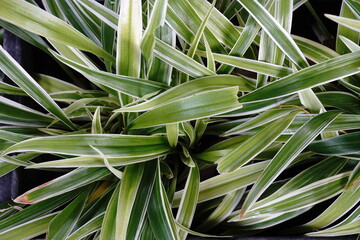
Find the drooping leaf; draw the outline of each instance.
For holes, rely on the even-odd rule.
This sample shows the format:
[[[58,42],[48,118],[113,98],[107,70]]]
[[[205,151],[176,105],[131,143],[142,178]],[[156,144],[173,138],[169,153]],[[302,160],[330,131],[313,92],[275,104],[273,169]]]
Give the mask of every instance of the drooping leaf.
[[[217,168],[220,173],[229,172],[233,171],[242,166],[254,158],[258,154],[266,148],[279,137],[284,130],[289,126],[294,119],[298,112],[293,112],[275,121],[270,124],[265,128],[242,143],[236,148],[227,155],[226,155],[218,161],[218,166]]]
[[[358,73],[360,70],[360,52],[354,52],[337,57],[301,70],[296,73],[287,76],[281,79],[271,83],[248,94],[240,98],[240,102],[253,102],[267,100],[289,95],[311,87],[317,86],[342,78]]]
[[[114,60],[113,57],[79,32],[61,20],[41,9],[25,1],[17,0],[12,1],[0,1],[0,18],[31,32],[38,34],[52,40],[66,44],[95,54],[110,60]]]
[[[286,167],[293,161],[295,157],[299,154],[327,127],[340,113],[336,111],[328,112],[321,114],[314,118],[309,121],[305,124],[292,136],[275,156],[251,189],[242,207],[240,214],[241,219],[261,195],[265,190]]]
[[[18,85],[31,97],[36,101],[43,107],[62,121],[71,128],[76,129],[75,125],[72,123],[60,108],[51,98],[41,86],[20,66],[0,45],[0,69],[11,79]]]
[[[48,238],[51,239],[67,239],[68,236],[72,230],[82,211],[86,202],[89,192],[89,187],[88,189],[84,191],[73,201],[65,208],[53,219],[51,221],[49,225],[49,231]]]

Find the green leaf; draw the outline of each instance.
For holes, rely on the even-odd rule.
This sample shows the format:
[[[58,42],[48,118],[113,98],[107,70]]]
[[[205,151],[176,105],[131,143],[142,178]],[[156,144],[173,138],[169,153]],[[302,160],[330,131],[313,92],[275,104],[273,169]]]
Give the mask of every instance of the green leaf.
[[[103,221],[104,217],[104,213],[103,213],[96,216],[90,220],[68,236],[67,240],[77,240],[82,239],[97,231],[101,228],[101,224]]]
[[[207,231],[211,229],[225,220],[232,212],[237,206],[239,203],[245,192],[245,188],[238,190],[232,192],[228,194],[223,198],[221,202],[206,220],[199,226],[197,230],[203,232]]]
[[[251,189],[242,207],[240,214],[240,218],[242,218],[250,208],[266,189],[280,174],[295,158],[299,154],[327,127],[340,113],[336,111],[332,111],[321,114],[314,118],[309,121],[300,128],[286,143],[275,156]]]
[[[226,132],[225,133],[226,136],[238,134],[248,131],[257,127],[262,126],[278,119],[283,117],[287,115],[291,112],[295,110],[294,109],[282,108],[284,109],[279,108],[281,109],[271,109],[262,113],[255,117],[246,121],[231,129]]]
[[[320,162],[313,166],[306,169],[291,179],[281,187],[275,192],[266,198],[261,200],[254,204],[254,208],[265,204],[269,202],[274,201],[283,196],[292,192],[299,191],[297,190],[313,183],[334,175],[338,173],[344,166],[347,162],[347,159],[342,159],[338,157],[330,157]]]
[[[177,214],[176,219],[179,223],[188,228],[190,228],[195,213],[199,191],[200,175],[198,166],[196,166],[191,168],[185,185],[183,195],[179,207]],[[186,239],[187,233],[183,231],[179,231],[179,235],[180,239]]]
[[[103,159],[105,165],[111,173],[112,172],[117,178],[122,179],[123,177],[123,173],[120,171],[116,169],[112,166],[110,164],[108,160],[100,150],[92,146],[91,146],[95,151],[99,153],[99,154]]]
[[[115,223],[116,223],[117,208],[119,197],[121,182],[119,182],[116,187],[108,204],[107,207],[103,220],[101,227],[101,230],[99,238],[101,240],[115,239],[115,234],[117,226]]]
[[[175,240],[179,239],[177,232],[177,228],[175,224],[175,220],[172,214],[170,207],[165,190],[161,181],[160,164],[158,160],[158,164],[156,172],[155,182],[154,189],[152,193],[152,196],[149,203],[148,212],[149,220],[152,230],[153,228],[153,233],[157,239],[168,239]]]
[[[353,132],[355,133],[351,133],[338,136],[318,141],[315,142],[309,145],[309,150],[324,155],[341,155],[352,154],[360,152],[360,132]]]
[[[161,90],[169,88],[166,85],[152,81],[147,80],[135,77],[131,77],[122,75],[117,75],[110,73],[92,69],[83,65],[77,63],[68,59],[57,54],[54,54],[59,60],[85,76],[89,78],[89,80],[95,83],[108,87],[117,91],[122,92],[129,95],[137,97],[142,97],[148,94]]]
[[[17,95],[21,95],[25,96],[27,94],[24,91],[19,88],[13,86],[0,81],[0,93],[5,94]]]
[[[292,73],[293,71],[289,68],[273,64],[246,58],[242,58],[240,57],[214,53],[213,56],[215,61],[221,62],[234,67],[251,71],[258,73],[261,73],[276,77],[283,77],[288,75]],[[205,52],[197,51],[196,53],[201,56],[206,57],[206,53]]]
[[[46,90],[46,92],[51,93],[61,92],[66,91],[81,91],[83,90],[79,87],[77,87],[77,86],[67,82],[54,77],[42,74],[37,74],[35,80],[36,78],[36,80],[42,88]]]
[[[31,97],[37,102],[45,109],[57,117],[72,129],[77,129],[74,125],[68,118],[60,108],[51,98],[41,86],[20,66],[0,45],[0,69],[11,79],[18,85]]]
[[[103,22],[110,26],[115,30],[117,29],[118,19],[118,14],[99,3],[93,0],[76,0],[77,2],[85,8],[96,16],[100,18]]]
[[[212,116],[230,111],[241,107],[237,100],[238,87],[233,87],[231,88],[226,88],[218,90],[206,91],[202,93],[174,101],[149,111],[143,114],[132,122],[130,123],[129,128],[144,128],[154,126],[187,121]],[[160,113],[163,118],[156,118]]]
[[[131,212],[132,211],[139,187],[144,170],[144,163],[136,164],[126,166],[125,168],[119,194],[117,209],[116,224],[115,239],[127,239],[127,231],[130,220]]]
[[[351,179],[344,191],[329,207],[313,220],[305,225],[305,227],[309,227],[315,229],[323,228],[327,226],[335,221],[344,215],[355,206],[358,202],[360,195],[360,188],[359,173],[360,173],[359,169],[359,164],[354,170],[355,176],[350,176]]]
[[[87,185],[93,182],[98,181],[104,178],[110,174],[106,168],[79,168],[62,176],[32,189],[17,197],[14,201],[20,203],[28,204],[32,204],[54,197],[71,191],[82,187]]]
[[[59,213],[51,213],[53,214],[46,215],[32,220],[16,226],[1,233],[0,239],[2,240],[11,239],[28,240],[47,232],[48,230],[49,222]]]
[[[305,68],[309,66],[304,56],[294,41],[291,37],[286,31],[276,20],[258,1],[252,0],[238,0],[241,4],[266,32],[278,46],[295,64],[301,68]]]
[[[358,73],[360,70],[360,52],[355,52],[339,56],[321,63],[312,66],[278,80],[256,90],[240,98],[240,102],[251,102],[262,101],[280,97],[289,95],[311,87],[317,86]]]
[[[101,109],[99,105],[96,110],[93,117],[91,132],[93,134],[102,134],[103,132],[102,126],[101,123],[101,117],[100,113]]]
[[[79,32],[61,20],[41,9],[25,1],[17,0],[11,1],[2,1],[0,4],[0,18],[24,29],[42,36],[49,39],[93,53],[99,56],[114,61],[113,57]]]
[[[148,205],[151,198],[155,180],[156,175],[157,161],[153,160],[154,161],[147,162],[144,167],[144,172],[139,186],[134,204],[132,210],[127,231],[127,239],[138,239],[141,233],[142,227],[146,224],[145,219],[148,208]]]
[[[131,112],[137,112],[149,110],[162,106],[168,103],[183,99],[183,98],[187,97],[207,91],[212,90],[217,90],[223,88],[235,86],[239,86],[239,91],[250,91],[254,89],[254,82],[250,80],[243,78],[235,76],[227,75],[218,75],[214,76],[211,76],[195,79],[185,83],[176,86],[171,88],[148,101],[139,104],[134,106],[125,107],[118,110],[118,111]]]
[[[141,50],[144,56],[149,64],[152,60],[153,54],[153,50],[155,46],[155,30],[159,27],[164,25],[164,24],[168,2],[168,0],[155,0],[154,6],[151,13],[151,16],[141,42]]]
[[[243,142],[228,154],[223,157],[218,161],[218,165],[217,169],[220,173],[229,172],[233,171],[247,163],[269,146],[276,140],[291,123],[294,119],[298,112],[293,112],[271,123],[264,129]]]
[[[170,85],[173,79],[172,80],[172,75],[173,67],[170,65],[155,57],[152,63],[148,78],[151,80],[163,83]],[[176,41],[174,32],[172,28],[170,28],[166,23],[164,26],[160,27],[155,31],[156,37],[160,39],[162,41],[174,47],[175,47],[175,41]]]
[[[179,124],[177,123],[173,123],[175,124],[167,124],[166,127],[166,131],[168,140],[171,147],[176,147],[178,142],[179,130]]]
[[[212,11],[214,8],[216,1],[213,1],[211,8],[208,11],[208,12],[200,25],[199,28],[196,33],[195,36],[194,40],[191,42],[190,47],[187,54],[189,56],[192,58],[194,58],[194,56],[198,47],[200,41],[206,27],[206,25],[211,15]]]
[[[215,75],[215,73],[188,56],[177,50],[173,47],[158,39],[155,44],[154,54],[158,58],[177,69],[193,77],[201,77],[211,75]]]
[[[341,193],[348,179],[349,173],[342,173],[313,183],[305,186],[293,192],[283,195],[279,198],[253,208],[250,210],[247,217],[256,216],[263,214],[283,213],[296,211],[309,206],[312,206],[320,202],[322,202],[335,196]]]
[[[54,210],[58,208],[76,196],[76,191],[71,191],[73,192],[68,192],[59,196],[40,202],[25,208],[22,210],[0,221],[0,227],[1,231],[5,231],[32,220],[33,219],[41,216]]]
[[[354,30],[358,32],[360,32],[360,21],[344,17],[341,17],[328,14],[325,14],[326,17],[342,25]]]
[[[359,42],[359,32],[349,28],[341,24],[338,24],[337,33],[336,44],[335,48],[338,53],[343,54],[347,53],[350,51],[348,49],[340,39],[339,36],[344,36],[351,40],[355,42]],[[340,13],[340,17],[353,19],[358,19],[359,17],[355,12],[352,7],[349,6],[350,1],[343,1],[341,6]]]
[[[169,153],[169,152],[160,153],[155,155],[140,157],[129,157],[111,158],[107,158],[105,155],[107,162],[105,161],[104,156],[100,157],[96,156],[84,156],[64,159],[51,161],[35,164],[28,166],[28,168],[64,168],[87,167],[109,167],[109,165],[114,167],[119,166],[124,166],[137,163],[144,162],[161,157]]]
[[[253,183],[259,177],[261,173],[269,163],[269,161],[265,161],[258,163],[249,165],[232,172],[219,175],[206,180],[200,183],[199,196],[198,202],[203,202],[217,197],[222,196],[233,191],[240,189]],[[178,207],[180,203],[181,197],[183,193],[183,190],[176,192],[174,198],[172,205],[174,207]]]
[[[116,68],[116,72],[117,74],[135,77],[139,77],[140,73],[141,53],[140,47],[142,35],[142,5],[140,0],[122,0],[120,3],[120,9],[118,26],[117,33],[117,45]]]
[[[18,167],[18,165],[16,164],[14,164],[6,162],[0,161],[0,177],[4,176],[5,175]]]
[[[140,157],[157,155],[160,153],[164,153],[170,150],[166,137],[160,136],[121,135],[117,134],[80,134],[78,135],[69,135],[45,137],[34,138],[19,143],[12,146],[6,150],[5,154],[22,151],[31,151],[64,154],[80,156],[98,156],[98,153],[89,146],[97,147],[106,157]]]
[[[80,216],[86,202],[89,193],[90,187],[84,191],[74,200],[65,208],[53,219],[51,221],[49,225],[49,229],[48,238],[51,239],[58,239],[56,240],[66,239],[72,230]]]

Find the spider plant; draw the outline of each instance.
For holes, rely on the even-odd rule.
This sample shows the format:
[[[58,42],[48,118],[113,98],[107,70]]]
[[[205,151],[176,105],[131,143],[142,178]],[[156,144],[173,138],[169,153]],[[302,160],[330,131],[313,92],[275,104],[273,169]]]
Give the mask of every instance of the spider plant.
[[[13,101],[4,96],[0,96],[0,152],[0,174],[4,175],[18,167],[62,172],[61,176],[23,193],[12,202],[3,204],[0,213],[0,239],[29,239],[46,233],[46,239],[186,239],[189,234],[206,237],[256,235],[272,228],[287,235],[338,236],[359,234],[360,224],[360,162],[360,104],[359,95],[360,49],[358,45],[360,28],[360,3],[356,0],[343,0],[339,16],[326,15],[339,25],[334,49],[308,39],[290,34],[293,12],[304,3],[312,11],[310,2],[299,0],[157,0],[107,0],[102,4],[94,0],[0,0],[0,25],[48,54],[66,73],[62,79],[40,73],[31,76],[0,46],[0,68],[17,86],[0,82],[0,93],[31,97],[43,109],[37,110]],[[321,203],[328,204],[306,221],[283,229],[281,224],[312,212]],[[320,32],[327,33],[324,25],[319,20]]]

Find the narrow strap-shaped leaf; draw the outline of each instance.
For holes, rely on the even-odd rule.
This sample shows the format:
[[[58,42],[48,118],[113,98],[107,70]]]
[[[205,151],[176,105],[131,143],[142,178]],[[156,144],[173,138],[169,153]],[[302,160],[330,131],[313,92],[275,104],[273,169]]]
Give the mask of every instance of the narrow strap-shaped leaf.
[[[12,163],[0,161],[0,177],[4,176],[5,175],[18,167],[18,165],[16,164],[12,164]]]
[[[127,239],[137,239],[141,234],[142,228],[145,223],[147,210],[148,210],[148,206],[152,193],[156,176],[157,160],[153,160],[144,164],[144,172],[137,192],[136,199],[133,206],[131,214],[127,231]]]
[[[190,169],[188,177],[185,186],[181,202],[177,213],[176,220],[177,221],[184,226],[188,228],[190,228],[195,213],[199,191],[200,175],[198,166],[196,165],[195,167],[191,168]],[[187,233],[185,232],[180,230],[179,233],[180,239],[186,239]]]
[[[360,72],[360,52],[355,52],[339,56],[321,63],[312,66],[278,80],[258,89],[240,98],[240,102],[251,102],[267,100],[289,95],[305,89],[327,83]]]
[[[232,172],[219,175],[206,180],[200,183],[199,196],[198,202],[201,202],[219,197],[236,190],[240,189],[253,183],[259,177],[261,173],[269,163],[269,161],[264,161],[259,163],[249,165]],[[179,206],[183,190],[176,191],[173,202],[173,207]]]
[[[203,77],[196,79],[190,81],[176,86],[171,88],[148,101],[139,104],[134,106],[125,107],[118,110],[118,111],[122,111],[137,112],[153,109],[174,101],[209,90],[214,90],[223,88],[227,87],[238,86],[240,91],[250,91],[254,89],[254,82],[250,80],[243,78],[235,76],[229,75],[218,75],[214,76]]]
[[[1,240],[14,239],[18,239],[25,240],[32,239],[48,231],[49,222],[55,217],[56,217],[57,213],[53,213],[48,215],[47,215],[37,218],[36,218],[31,221],[29,221],[3,232],[0,232],[0,238]]]
[[[207,27],[211,33],[213,33],[218,40],[223,43],[229,47],[233,46],[240,34],[237,30],[235,26],[218,10],[214,8],[208,21]],[[206,0],[190,0],[189,2],[191,6],[196,12],[199,15],[200,19],[204,19],[206,15],[211,7],[211,3]],[[172,0],[171,2],[177,2]],[[176,10],[178,9],[174,8],[176,12]]]
[[[167,196],[161,181],[160,164],[158,160],[158,164],[156,172],[155,183],[151,198],[149,204],[148,211],[149,221],[154,234],[157,239],[178,240],[179,238],[177,232],[177,228],[175,224],[175,220],[171,212],[171,211]]]
[[[160,83],[139,78],[126,76],[122,75],[117,75],[97,70],[95,70],[77,63],[55,53],[55,57],[75,70],[78,71],[88,77],[90,81],[106,86],[120,92],[133,96],[138,97],[142,97],[148,94],[164,89],[169,88],[165,85]]]
[[[206,25],[211,15],[212,11],[214,8],[216,1],[213,1],[212,5],[202,22],[196,34],[194,39],[190,45],[190,47],[187,54],[189,56],[192,58],[194,58],[194,57],[202,36],[206,27]]]
[[[215,73],[204,66],[197,62],[193,59],[187,56],[178,50],[158,39],[155,44],[154,52],[155,56],[177,69],[193,77],[201,77],[211,75],[215,75]]]
[[[39,151],[43,152],[64,154],[82,156],[98,156],[98,153],[89,146],[97,147],[106,157],[125,157],[148,156],[157,153],[166,152],[170,149],[166,137],[160,136],[121,135],[117,134],[81,134],[79,135],[69,135],[45,137],[34,138],[18,143],[7,149],[6,153],[24,151]]]
[[[315,229],[323,228],[328,225],[335,221],[341,217],[354,207],[358,203],[360,196],[360,183],[359,179],[360,175],[360,163],[354,170],[353,176],[350,176],[350,181],[342,194],[323,212],[313,220],[305,225],[305,227],[309,227]]]
[[[21,89],[8,84],[0,81],[0,93],[4,94],[19,95],[26,95],[26,93],[22,90]]]
[[[168,0],[155,0],[154,6],[151,13],[151,16],[144,34],[143,38],[141,42],[141,50],[144,56],[148,63],[150,63],[152,59],[153,51],[153,50],[155,46],[155,38],[154,33],[156,29],[160,26],[164,24],[166,13],[168,2]]]
[[[112,56],[98,46],[79,32],[61,20],[41,9],[31,4],[21,0],[5,1],[1,0],[0,3],[0,18],[31,32],[38,34],[52,40],[66,44],[95,54],[110,60],[114,60]]]
[[[110,26],[115,30],[117,29],[118,19],[118,14],[117,14],[113,11],[107,8],[101,4],[96,1],[92,0],[75,0],[78,2],[85,8],[101,19],[104,22]]]
[[[142,5],[140,0],[122,0],[120,3],[120,9],[118,26],[117,33],[117,45],[116,68],[116,72],[117,74],[135,77],[139,77],[140,71],[141,52],[140,48],[142,33]]]
[[[156,81],[170,85],[172,81],[172,73],[173,67],[165,62],[161,60],[158,58],[154,58],[153,63],[152,61],[150,72],[149,70],[148,78],[151,80]],[[162,41],[174,47],[175,47],[176,41],[176,36],[174,30],[171,28],[166,24],[164,24],[164,26],[159,27],[155,32],[155,36]]]
[[[75,125],[72,123],[60,108],[51,98],[41,86],[20,66],[0,45],[0,69],[11,79],[18,85],[31,97],[43,107],[48,111],[57,117],[62,121],[68,126],[73,129],[76,129]]]
[[[339,37],[344,44],[349,48],[351,52],[359,51],[360,50],[360,46],[354,42],[347,38],[343,36],[339,36]]]
[[[350,223],[334,227],[320,231],[310,233],[306,234],[307,236],[326,237],[334,237],[350,235],[359,234],[360,222],[360,220],[359,219],[355,221]]]
[[[96,216],[89,221],[85,224],[83,225],[75,231],[71,233],[72,234],[68,236],[67,240],[78,240],[82,239],[99,230],[103,221],[104,217],[104,213],[103,213]]]
[[[260,73],[262,73],[277,77],[283,77],[288,75],[292,73],[293,71],[289,68],[273,64],[255,60],[227,55],[214,53],[213,55],[215,60],[228,65],[255,72]],[[206,55],[204,52],[198,51],[197,54],[205,57]]]
[[[273,40],[278,46],[295,64],[301,68],[306,68],[308,65],[304,56],[294,41],[291,37],[286,31],[275,19],[258,1],[254,0],[238,0],[242,5],[249,13],[258,23],[263,29]]]
[[[74,192],[69,192],[61,195],[30,206],[0,221],[0,227],[1,231],[4,231],[24,223],[49,212],[61,206],[74,197],[74,194],[76,197],[76,193],[73,191]]]
[[[72,230],[76,223],[83,209],[87,199],[89,193],[90,187],[84,191],[74,200],[59,213],[55,218],[50,221],[49,229],[48,238],[56,240],[66,239]]]
[[[345,45],[340,39],[339,36],[344,36],[350,39],[355,42],[358,42],[360,37],[359,32],[352,29],[342,24],[338,24],[336,42],[335,50],[340,54],[344,54],[349,52],[348,48]],[[340,13],[339,14],[340,16],[336,18],[338,18],[353,19],[358,19],[358,17],[356,13],[349,4],[351,2],[349,1],[343,1],[341,5]],[[334,21],[336,19],[334,19],[329,18]]]
[[[102,179],[110,174],[106,168],[78,168],[60,177],[39,186],[32,189],[17,197],[14,201],[19,203],[32,204],[66,193]]]
[[[237,206],[239,203],[245,192],[245,188],[244,188],[232,192],[226,195],[221,202],[211,214],[197,229],[197,231],[199,231],[203,232],[211,229],[225,220],[232,212]]]
[[[258,154],[261,152],[277,139],[282,133],[291,123],[294,119],[298,112],[293,112],[273,122],[261,131],[251,137],[243,142],[239,146],[219,160],[217,169],[220,173],[229,172],[233,171],[247,163]]]
[[[309,121],[300,128],[286,143],[275,156],[251,189],[242,207],[240,214],[241,219],[251,207],[272,182],[276,179],[285,168],[290,165],[297,155],[301,153],[333,120],[337,117],[340,113],[336,111],[327,112],[317,116]]]
[[[345,26],[358,32],[360,32],[360,21],[348,18],[336,16],[328,14],[325,14],[326,17],[340,24]]]
[[[224,89],[208,91],[169,103],[149,111],[140,116],[130,123],[129,128],[143,128],[171,123],[175,123],[208,117],[227,112],[241,107],[237,99],[238,87],[233,87],[231,88],[224,88]],[[156,118],[160,113],[163,118]]]
[[[248,218],[252,215],[268,214],[277,213],[277,212],[282,213],[296,211],[300,209],[308,207],[324,201],[333,197],[341,193],[346,183],[349,176],[349,172],[340,174],[327,178],[321,180],[305,186],[295,191],[282,196],[274,200],[258,206],[250,210]]]
[[[110,170],[109,165],[114,167],[119,166],[124,166],[137,163],[144,162],[161,157],[171,152],[172,151],[141,157],[128,157],[112,158],[108,158],[105,156],[100,157],[98,156],[86,156],[63,159],[45,162],[28,166],[28,168],[65,168],[88,167],[108,167]],[[105,157],[107,160],[106,162]]]
[[[358,132],[353,132],[355,133],[351,133],[338,136],[318,141],[315,142],[309,145],[309,150],[313,151],[320,154],[327,155],[342,155],[358,153],[360,152],[360,133]]]
[[[226,132],[225,135],[230,136],[228,135],[239,134],[249,130],[266,124],[287,115],[292,111],[295,109],[289,109],[283,108],[285,109],[273,109],[266,111],[251,119],[250,119],[231,129]]]
[[[99,154],[103,159],[105,165],[109,170],[111,172],[118,178],[121,179],[123,178],[123,173],[119,170],[118,170],[111,165],[105,155],[98,149],[92,146],[91,145],[92,149],[93,149],[99,153]]]
[[[116,222],[116,228],[115,239],[124,240],[128,239],[127,236],[127,231],[130,219],[130,214],[133,208],[134,204],[141,180],[144,170],[145,164],[142,163],[130,165],[125,167],[125,169],[120,189],[118,203],[117,207]]]
[[[229,54],[229,55],[238,56],[243,56],[248,49],[255,38],[260,29],[260,25],[257,24],[254,18],[250,17],[249,17],[243,30],[240,36],[236,42],[233,46]],[[218,70],[217,72],[220,73],[230,73],[233,69],[233,67],[226,65],[221,65]]]
[[[108,204],[107,207],[103,220],[101,227],[101,230],[99,238],[101,240],[115,239],[115,234],[117,226],[116,223],[117,208],[121,183],[122,182],[119,182],[116,187]]]
[[[343,159],[338,157],[331,157],[324,160],[313,166],[308,168],[290,180],[275,192],[269,196],[255,203],[253,207],[255,208],[264,204],[265,203],[276,200],[282,196],[290,193],[315,182],[325,178],[330,177],[338,173],[344,166],[347,162],[347,159]]]

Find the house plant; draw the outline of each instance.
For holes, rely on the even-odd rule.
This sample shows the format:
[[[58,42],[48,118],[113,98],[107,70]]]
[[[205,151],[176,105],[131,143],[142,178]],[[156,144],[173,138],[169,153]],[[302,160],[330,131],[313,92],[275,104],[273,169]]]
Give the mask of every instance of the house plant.
[[[352,0],[343,0],[340,16],[326,16],[340,24],[335,50],[308,39],[290,34],[292,11],[307,2],[303,1],[217,1],[195,0],[105,1],[104,6],[92,0],[42,1],[43,11],[35,1],[0,0],[1,25],[51,56],[67,74],[64,79],[42,74],[31,76],[1,47],[0,68],[18,87],[1,83],[1,93],[31,96],[43,109],[33,109],[1,97],[1,140],[1,175],[18,166],[61,172],[61,176],[23,193],[2,209],[0,217],[0,239],[30,239],[46,232],[48,239],[185,239],[188,234],[203,236],[239,236],[257,234],[289,222],[298,216],[314,211],[320,202],[329,204],[307,222],[282,229],[284,234],[305,234],[311,236],[345,236],[359,233],[359,130],[359,86],[357,74],[360,70],[359,35],[359,2]],[[321,37],[327,34],[319,20],[317,32]]]

